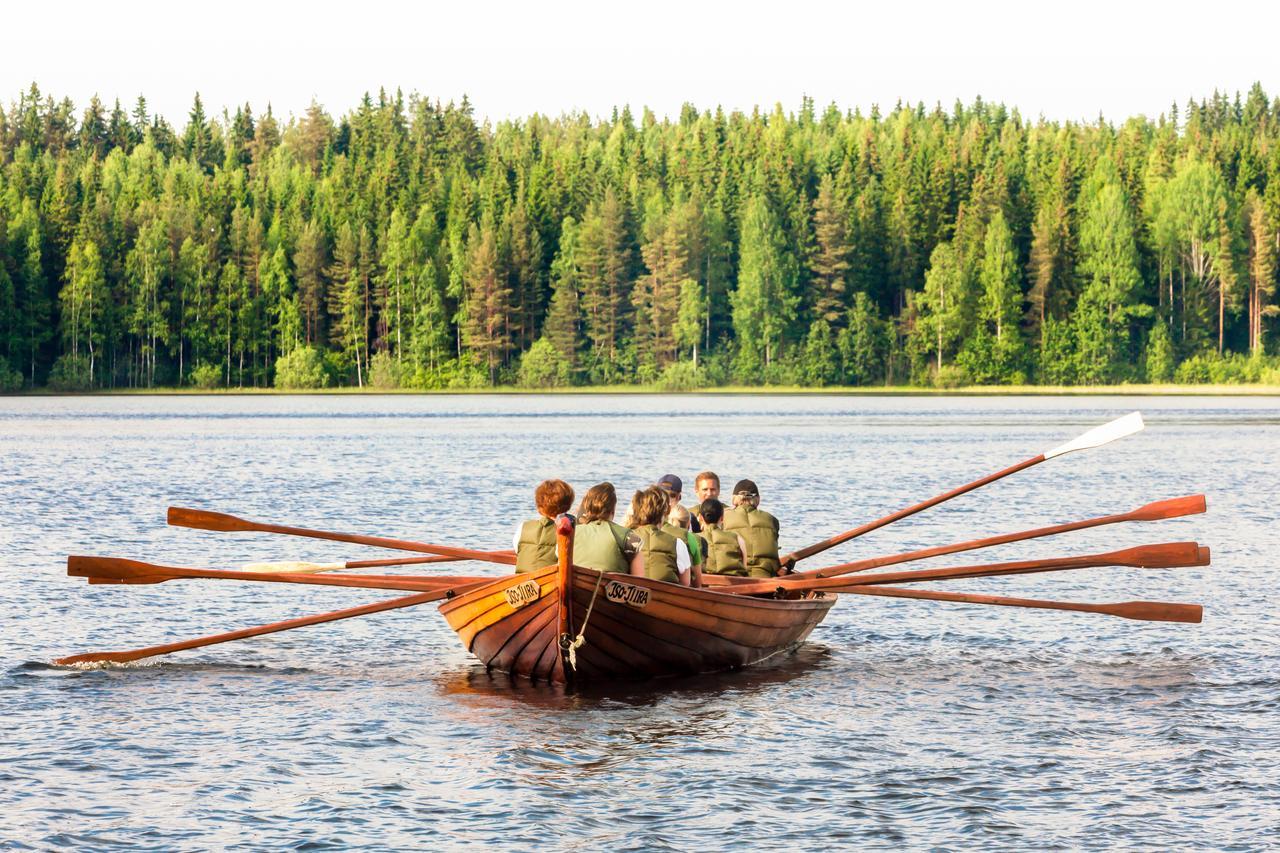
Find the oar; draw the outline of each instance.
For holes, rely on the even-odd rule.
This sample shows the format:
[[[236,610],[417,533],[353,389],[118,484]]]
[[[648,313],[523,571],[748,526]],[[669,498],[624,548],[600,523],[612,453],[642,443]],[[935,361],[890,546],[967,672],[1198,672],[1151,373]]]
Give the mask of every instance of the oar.
[[[746,595],[770,593],[779,590],[793,591],[824,590],[839,592],[854,586],[1010,575],[1107,566],[1124,566],[1142,568],[1167,568],[1210,565],[1209,549],[1194,542],[1179,542],[1141,546],[1103,554],[988,564],[966,567],[955,567],[885,573],[855,577],[809,578],[794,581],[786,577],[754,583],[724,587],[723,592]]]
[[[1203,609],[1201,605],[1176,603],[1136,601],[1110,604],[1075,603],[997,596],[871,586],[855,586],[843,591],[854,594],[1017,607],[1071,611],[1101,614],[1136,620],[1190,623],[1198,624],[1202,621]]]
[[[509,551],[485,551],[371,536],[324,531],[249,521],[224,513],[176,507],[169,507],[167,520],[170,525],[222,532],[265,532],[298,536],[440,555],[465,560],[476,560],[511,565],[515,565],[515,556]]]
[[[68,576],[87,578],[93,584],[152,584],[180,578],[200,578],[257,581],[415,591],[426,591],[497,579],[473,576],[452,577],[440,576],[362,575],[325,575],[231,571],[166,566],[119,558],[74,555],[67,558]]]
[[[949,500],[1017,472],[1070,452],[1098,447],[1142,430],[1144,426],[1140,412],[1135,412],[1090,430],[1075,439],[1022,462],[886,516],[784,556],[780,562],[787,567],[800,560],[829,549],[849,540]]]
[[[1206,512],[1205,495],[1195,495],[1153,502],[1129,512],[1030,530],[912,551],[888,556],[872,558],[793,574],[787,578],[827,577],[955,553],[979,549],[1122,522],[1162,520]]]
[[[348,561],[340,563],[318,563],[302,561],[281,561],[252,563],[241,566],[241,571],[264,572],[313,573],[379,567],[457,562],[460,558],[449,556],[427,556],[415,558],[393,558],[377,560]]]
[[[469,588],[464,586],[438,589],[367,605],[194,639],[144,648],[131,651],[87,653],[57,659],[53,663],[61,665],[98,662],[111,662],[122,663],[199,647],[317,624],[366,615],[392,609],[408,607],[441,599],[456,591],[460,592]]]

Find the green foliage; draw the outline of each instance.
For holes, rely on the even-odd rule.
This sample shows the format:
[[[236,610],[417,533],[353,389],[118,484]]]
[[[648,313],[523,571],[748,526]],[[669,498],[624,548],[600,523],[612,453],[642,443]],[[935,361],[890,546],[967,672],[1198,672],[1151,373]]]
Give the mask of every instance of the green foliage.
[[[326,387],[329,383],[324,357],[316,347],[303,346],[278,359],[275,365],[275,388],[291,390],[308,390]]]
[[[1167,326],[1163,321],[1157,321],[1148,337],[1146,352],[1146,377],[1148,382],[1159,383],[1168,382],[1173,379],[1176,362],[1171,335]]]
[[[1264,354],[1275,324],[1280,210],[1280,108],[1257,89],[1246,111],[1219,94],[1174,117],[1084,124],[1026,120],[1015,111],[980,101],[947,112],[904,106],[889,112],[740,112],[684,110],[678,122],[624,111],[598,122],[576,114],[477,124],[470,104],[379,94],[334,117],[315,104],[285,128],[269,111],[207,109],[197,96],[181,128],[172,128],[140,99],[131,116],[92,100],[77,126],[70,103],[32,90],[0,116],[0,362],[19,372],[26,387],[80,381],[87,358],[87,387],[146,387],[207,376],[233,387],[267,386],[307,361],[309,383],[468,389],[533,378],[560,383],[668,382],[692,370],[698,382],[760,384],[1019,382],[1032,370],[1040,381],[1096,383],[1175,375],[1179,355],[1218,351],[1223,362],[1194,362],[1181,375],[1253,377],[1227,354]],[[545,368],[545,339],[558,355],[549,374]]]
[[[89,390],[92,386],[88,357],[69,354],[64,354],[52,365],[47,382],[47,386],[50,390],[62,392],[75,392]]]
[[[190,382],[194,387],[204,390],[211,390],[220,387],[223,381],[223,372],[220,366],[206,363],[198,365],[190,372]]]
[[[545,337],[535,342],[521,358],[517,381],[519,387],[532,388],[549,388],[564,387],[570,385],[570,364],[560,351]]]
[[[381,390],[395,389],[401,387],[401,367],[392,354],[386,351],[375,353],[370,361],[369,374],[369,386]]]
[[[0,393],[13,393],[21,390],[23,386],[23,378],[21,373],[0,360]]]
[[[695,367],[691,360],[671,363],[663,371],[656,383],[659,390],[673,392],[681,392],[692,391],[708,387],[713,384],[707,370]]]

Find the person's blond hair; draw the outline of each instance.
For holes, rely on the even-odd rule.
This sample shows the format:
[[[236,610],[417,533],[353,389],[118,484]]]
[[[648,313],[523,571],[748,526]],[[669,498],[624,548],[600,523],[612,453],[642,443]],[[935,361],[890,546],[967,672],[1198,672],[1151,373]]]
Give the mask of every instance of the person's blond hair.
[[[660,525],[665,517],[669,507],[668,493],[658,487],[654,486],[634,493],[628,527],[635,528],[646,525]]]
[[[680,527],[686,530],[690,529],[690,521],[691,517],[689,511],[684,507],[677,504],[668,512],[667,521],[675,526]]]

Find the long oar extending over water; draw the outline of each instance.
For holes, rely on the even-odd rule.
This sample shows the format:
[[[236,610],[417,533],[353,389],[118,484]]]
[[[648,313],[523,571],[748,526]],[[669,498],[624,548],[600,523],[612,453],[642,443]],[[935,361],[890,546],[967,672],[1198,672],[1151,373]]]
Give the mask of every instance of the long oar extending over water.
[[[1022,462],[891,514],[794,552],[781,558],[782,565],[790,566],[800,560],[829,549],[849,540],[929,508],[1047,460],[1075,451],[1098,447],[1142,430],[1144,425],[1140,412],[1134,412],[1125,416],[1090,430],[1075,439]]]
[[[1095,555],[986,564],[982,565],[895,572],[850,577],[789,579],[781,578],[727,587],[724,591],[736,594],[765,594],[779,590],[796,591],[823,590],[841,592],[855,586],[949,580],[974,577],[985,577],[1109,566],[1124,566],[1142,568],[1167,568],[1210,565],[1209,549],[1194,542],[1179,542],[1142,546]]]
[[[1202,513],[1206,511],[1205,495],[1194,495],[1150,503],[1129,512],[967,541],[880,557],[870,558],[857,561],[788,575],[788,579],[812,577],[829,577],[939,556],[1001,545],[1111,524],[1135,521],[1155,521]]]
[[[287,573],[314,573],[378,567],[430,564],[460,561],[458,557],[438,555],[414,558],[394,558],[375,560],[348,561],[340,563],[318,563],[303,561],[279,561],[250,563],[241,567],[241,571],[272,573],[280,572]]]
[[[197,568],[172,567],[119,558],[73,555],[68,558],[68,576],[85,577],[93,584],[150,584],[183,578],[239,580],[413,591],[428,591],[493,580],[496,578],[469,576],[325,575],[302,573],[271,573],[251,571],[231,571]]]
[[[170,506],[167,519],[170,525],[222,532],[265,532],[298,536],[446,556],[464,560],[475,560],[510,565],[515,565],[516,557],[510,551],[485,551],[363,535],[333,532],[256,522],[223,513]]]
[[[54,664],[65,665],[83,663],[106,662],[123,663],[174,652],[349,618],[367,615],[387,610],[408,607],[445,598],[452,592],[465,590],[465,586],[438,589],[376,603],[199,638],[129,651],[88,653],[70,656],[55,660]]]
[[[842,591],[849,593],[867,595],[1003,606],[1059,610],[1101,614],[1142,621],[1160,621],[1198,624],[1202,622],[1203,610],[1201,605],[1177,603],[1137,601],[1105,604],[1062,602],[998,596],[872,586],[853,586]]]

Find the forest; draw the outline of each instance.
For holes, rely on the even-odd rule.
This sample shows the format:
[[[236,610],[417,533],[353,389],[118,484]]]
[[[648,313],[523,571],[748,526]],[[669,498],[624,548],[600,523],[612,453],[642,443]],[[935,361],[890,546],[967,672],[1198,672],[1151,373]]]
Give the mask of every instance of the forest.
[[[1172,105],[1160,117],[1082,123],[1029,120],[1013,109],[987,102],[820,110],[806,97],[794,111],[684,108],[670,119],[619,107],[607,120],[580,113],[479,122],[470,103],[379,91],[338,117],[315,105],[286,120],[246,105],[210,115],[197,94],[181,129],[150,111],[144,96],[127,106],[94,98],[81,109],[32,86],[0,110],[0,391],[347,386],[420,389],[637,385],[672,391],[721,386],[924,386],[1280,382],[1273,329],[1280,234],[1280,103],[1260,88]]]

